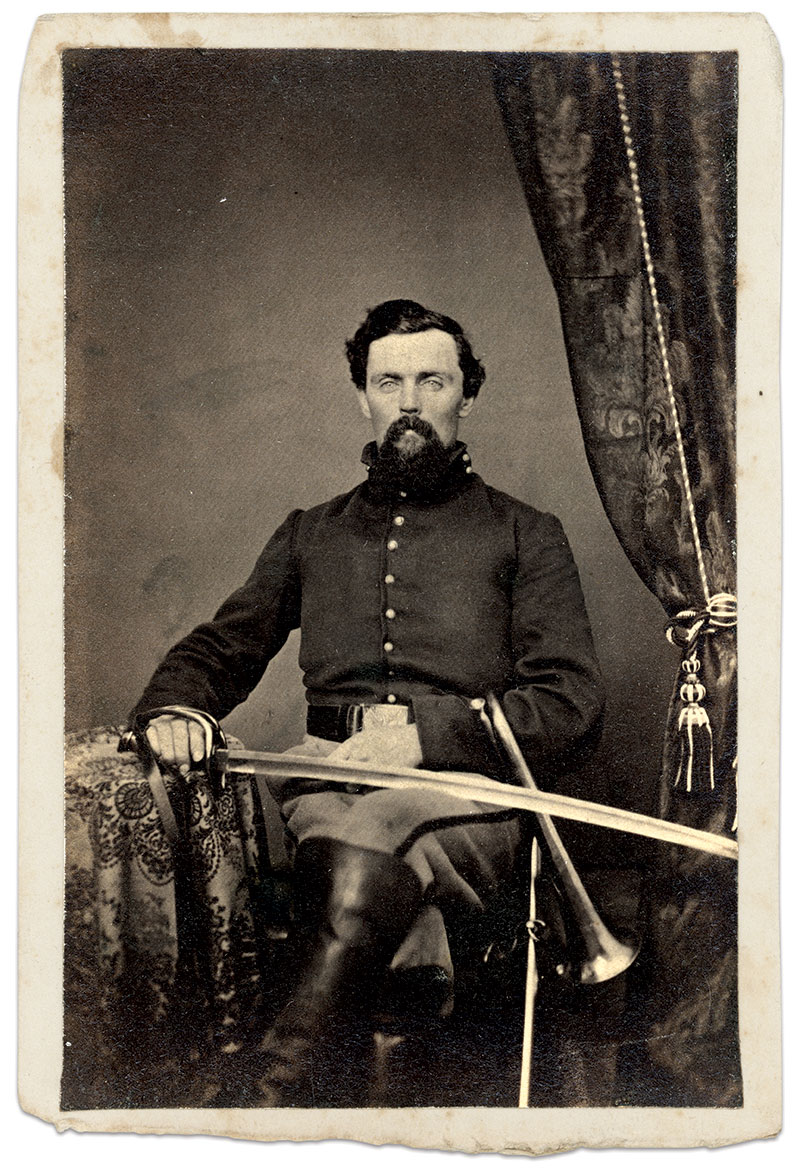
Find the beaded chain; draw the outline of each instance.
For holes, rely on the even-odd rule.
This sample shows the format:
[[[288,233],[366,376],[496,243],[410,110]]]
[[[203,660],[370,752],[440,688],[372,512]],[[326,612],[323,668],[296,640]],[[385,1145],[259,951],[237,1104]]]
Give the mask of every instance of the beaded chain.
[[[672,380],[666,341],[656,283],[641,193],[636,152],[634,147],[620,60],[615,55],[612,59],[612,68],[637,215],[665,382],[673,419],[684,488],[703,593],[707,608],[712,604],[692,494],[678,410]]]

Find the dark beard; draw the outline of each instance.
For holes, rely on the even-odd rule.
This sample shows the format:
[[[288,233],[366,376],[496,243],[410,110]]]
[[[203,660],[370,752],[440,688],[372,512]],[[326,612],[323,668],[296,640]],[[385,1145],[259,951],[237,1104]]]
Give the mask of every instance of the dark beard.
[[[427,421],[413,417],[397,420],[389,427],[379,450],[377,459],[370,469],[370,481],[375,487],[385,491],[394,491],[402,489],[416,497],[428,496],[439,487],[450,465],[451,451],[444,446],[437,432]],[[404,453],[396,445],[406,431],[413,431],[426,442],[410,453]]]

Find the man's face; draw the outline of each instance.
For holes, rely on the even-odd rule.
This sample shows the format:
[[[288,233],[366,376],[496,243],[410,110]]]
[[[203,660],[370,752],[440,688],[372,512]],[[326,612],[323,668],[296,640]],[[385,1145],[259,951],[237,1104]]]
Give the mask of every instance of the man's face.
[[[388,430],[397,421],[409,422],[408,431],[398,422],[395,444],[400,455],[413,456],[428,442],[417,431],[411,430],[414,420],[423,421],[434,429],[446,449],[457,439],[459,420],[469,414],[474,405],[474,398],[464,398],[462,376],[455,339],[443,330],[431,329],[419,333],[387,335],[371,343],[367,361],[366,388],[358,392],[362,413],[371,420],[376,443],[380,447]]]

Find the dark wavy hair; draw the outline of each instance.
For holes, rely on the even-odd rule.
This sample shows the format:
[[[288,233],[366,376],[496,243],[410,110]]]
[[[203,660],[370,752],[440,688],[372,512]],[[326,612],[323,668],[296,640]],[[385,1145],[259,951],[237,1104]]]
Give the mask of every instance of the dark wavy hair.
[[[352,338],[347,341],[345,349],[352,380],[359,389],[365,390],[368,351],[371,343],[387,335],[417,333],[432,329],[438,329],[451,335],[455,341],[463,377],[463,393],[466,398],[474,398],[478,393],[485,379],[485,370],[482,363],[475,356],[469,341],[457,321],[447,316],[427,309],[417,302],[405,299],[396,299],[382,303],[368,311],[367,316]]]

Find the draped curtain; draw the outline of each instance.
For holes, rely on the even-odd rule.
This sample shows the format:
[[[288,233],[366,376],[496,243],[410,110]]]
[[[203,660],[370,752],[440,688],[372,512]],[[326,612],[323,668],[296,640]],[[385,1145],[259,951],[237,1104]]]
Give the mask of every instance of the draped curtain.
[[[589,464],[607,515],[630,561],[671,619],[687,608],[702,611],[705,601],[659,343],[629,165],[630,150],[637,161],[642,203],[709,594],[735,593],[735,361],[737,56],[733,53],[622,54],[618,57],[631,129],[625,142],[610,54],[503,54],[493,58],[495,93],[526,199],[558,299],[571,378]],[[736,880],[734,866],[697,852],[664,847],[652,852],[646,886],[645,946],[629,1020],[643,1041],[629,1041],[630,1086],[638,1103],[733,1106],[741,1102],[736,995]],[[681,673],[667,714],[658,812],[660,816],[728,835],[736,828],[735,630],[706,627],[695,646],[713,740],[715,783],[711,786],[675,786],[681,754]]]

